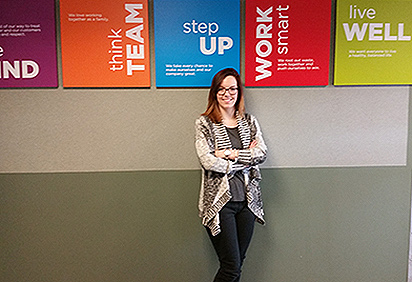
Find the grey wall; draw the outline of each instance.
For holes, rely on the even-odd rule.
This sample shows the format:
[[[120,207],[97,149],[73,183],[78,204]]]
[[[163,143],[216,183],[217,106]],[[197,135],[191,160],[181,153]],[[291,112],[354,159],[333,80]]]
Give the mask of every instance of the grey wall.
[[[10,282],[33,281],[109,281],[177,281],[211,281],[217,262],[206,235],[197,216],[196,204],[200,181],[200,173],[193,149],[193,122],[206,105],[207,89],[104,89],[62,89],[6,89],[0,90],[0,233],[0,281]],[[258,226],[244,269],[244,281],[339,281],[404,282],[407,276],[411,175],[410,158],[407,142],[410,137],[408,122],[410,87],[328,87],[322,88],[247,88],[247,108],[258,117],[270,149],[269,159],[264,167],[262,184],[267,223],[264,227]]]
[[[0,90],[1,133],[0,142],[0,172],[30,172],[107,171],[174,169],[198,169],[198,162],[193,152],[194,120],[204,111],[207,99],[207,89],[119,89],[60,89],[53,90]],[[409,87],[329,87],[323,88],[246,88],[247,109],[259,118],[270,152],[266,167],[289,167],[406,165]]]

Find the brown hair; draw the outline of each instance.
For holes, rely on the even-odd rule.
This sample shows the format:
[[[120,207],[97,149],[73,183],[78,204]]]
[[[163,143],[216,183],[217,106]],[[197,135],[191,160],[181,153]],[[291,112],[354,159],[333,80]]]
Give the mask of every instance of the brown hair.
[[[244,103],[244,99],[243,92],[240,75],[235,69],[231,68],[225,68],[216,73],[213,78],[211,86],[209,92],[207,110],[201,115],[207,116],[215,123],[219,123],[222,119],[218,104],[217,97],[217,93],[224,79],[228,76],[232,76],[236,79],[237,83],[238,91],[237,100],[235,104],[235,108],[237,112],[241,115],[243,115],[245,110]]]

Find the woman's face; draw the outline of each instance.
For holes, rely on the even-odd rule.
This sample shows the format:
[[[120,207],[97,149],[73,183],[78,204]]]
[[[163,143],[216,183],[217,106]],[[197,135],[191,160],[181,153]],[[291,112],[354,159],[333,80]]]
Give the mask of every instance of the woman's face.
[[[223,109],[229,109],[234,108],[237,100],[238,94],[238,86],[235,77],[231,76],[227,76],[222,82],[219,88],[217,95],[217,99],[219,106]]]

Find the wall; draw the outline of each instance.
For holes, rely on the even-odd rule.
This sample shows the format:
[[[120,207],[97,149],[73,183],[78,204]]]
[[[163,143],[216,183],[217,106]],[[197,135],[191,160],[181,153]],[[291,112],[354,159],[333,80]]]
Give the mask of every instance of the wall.
[[[200,175],[193,148],[193,121],[206,105],[207,89],[64,89],[28,89],[0,90],[0,149],[1,153],[0,196],[0,281],[177,281],[210,281],[217,266],[215,255],[197,216],[196,206]],[[247,88],[247,108],[258,116],[271,152],[263,171],[264,179],[262,185],[268,225],[258,227],[245,265],[243,281],[406,281],[407,275],[411,174],[407,141],[410,137],[408,121],[410,87],[360,87],[351,88],[330,86],[325,88]]]
[[[193,151],[194,121],[204,109],[207,101],[207,89],[112,89],[2,90],[0,94],[1,129],[0,152],[1,157],[0,172],[66,172],[183,169],[199,169],[198,162]],[[402,166],[406,164],[409,87],[337,87],[330,86],[323,88],[268,88],[262,89],[246,88],[247,109],[258,117],[270,150],[269,158],[263,167],[273,168],[286,167],[376,166],[389,165]]]
[[[217,262],[206,234],[197,218],[196,205],[200,175],[199,171],[143,171],[133,172],[78,173],[54,174],[0,174],[0,221],[1,225],[0,260],[2,269],[0,281],[41,281],[78,282],[107,281],[185,281],[202,282],[211,281],[217,266]],[[342,282],[365,281],[406,281],[408,254],[410,169],[389,167],[375,168],[359,168],[263,169],[263,194],[265,202],[267,225],[257,227],[245,265],[243,281],[338,281]]]

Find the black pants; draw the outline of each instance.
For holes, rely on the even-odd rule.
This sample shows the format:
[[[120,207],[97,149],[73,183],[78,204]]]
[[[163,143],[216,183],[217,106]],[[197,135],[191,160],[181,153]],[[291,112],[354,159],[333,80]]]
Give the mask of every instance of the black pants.
[[[254,214],[249,209],[246,202],[228,202],[219,213],[220,217],[220,222],[221,232],[216,236],[212,236],[208,228],[208,233],[219,259],[220,267],[215,277],[214,282],[236,282],[240,281],[241,268],[249,245],[253,234],[255,218]]]

